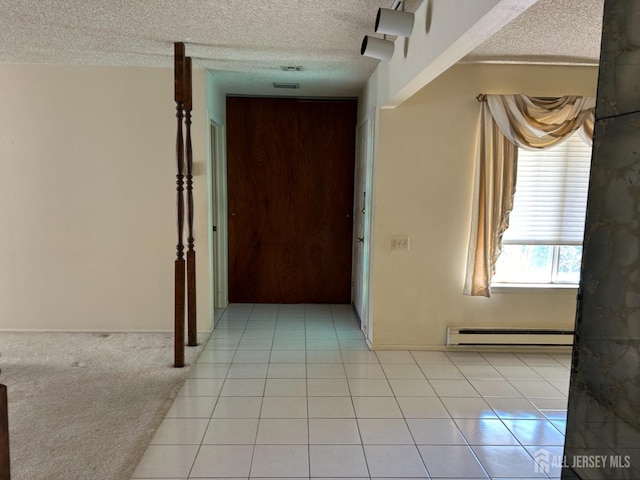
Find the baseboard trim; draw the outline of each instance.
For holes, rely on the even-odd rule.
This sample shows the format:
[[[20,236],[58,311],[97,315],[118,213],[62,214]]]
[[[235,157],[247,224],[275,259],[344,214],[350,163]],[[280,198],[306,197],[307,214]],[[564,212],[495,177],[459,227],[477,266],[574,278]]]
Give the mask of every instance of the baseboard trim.
[[[384,344],[383,343],[369,343],[369,349],[375,351],[411,350],[414,351],[434,351],[453,352],[474,351],[490,353],[510,352],[519,353],[571,353],[572,347],[568,346],[546,347],[531,347],[512,345],[501,347],[484,347],[480,346],[466,347],[448,347],[445,345],[426,345],[404,344]]]

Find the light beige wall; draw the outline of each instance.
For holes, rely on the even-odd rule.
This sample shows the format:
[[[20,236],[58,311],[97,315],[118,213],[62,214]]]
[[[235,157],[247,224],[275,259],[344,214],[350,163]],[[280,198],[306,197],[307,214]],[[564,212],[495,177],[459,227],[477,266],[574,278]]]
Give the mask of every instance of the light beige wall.
[[[445,346],[446,326],[496,326],[573,328],[576,290],[532,293],[496,293],[489,299],[462,295],[471,209],[474,153],[479,106],[475,98],[478,93],[519,93],[544,96],[571,94],[596,95],[597,68],[581,67],[458,65],[449,70],[396,109],[380,111],[380,117],[376,181],[373,283],[373,348],[439,348]],[[411,245],[409,252],[390,250],[390,237],[397,234],[410,235]]]
[[[175,258],[175,111],[172,69],[107,67],[13,65],[0,65],[0,154],[3,162],[0,178],[0,220],[3,232],[0,236],[0,329],[148,330],[171,330],[173,326],[173,262]],[[198,330],[210,330],[207,224],[204,71],[194,71],[194,131],[196,247],[198,254]]]

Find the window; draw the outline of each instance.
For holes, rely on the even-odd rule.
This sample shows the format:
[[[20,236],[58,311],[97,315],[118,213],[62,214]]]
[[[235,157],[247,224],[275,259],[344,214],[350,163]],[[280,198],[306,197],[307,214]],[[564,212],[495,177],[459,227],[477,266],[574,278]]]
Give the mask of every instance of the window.
[[[577,284],[579,280],[591,154],[591,147],[575,134],[565,142],[548,150],[536,151],[519,150],[516,189],[513,209],[509,218],[509,228],[504,232],[502,252],[497,262],[492,284],[504,284],[514,283],[525,284]]]

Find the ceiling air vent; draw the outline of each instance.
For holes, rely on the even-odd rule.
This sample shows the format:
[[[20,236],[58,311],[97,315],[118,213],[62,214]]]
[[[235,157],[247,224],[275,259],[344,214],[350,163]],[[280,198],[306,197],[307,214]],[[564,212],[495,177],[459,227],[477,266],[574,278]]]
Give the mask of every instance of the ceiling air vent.
[[[279,89],[297,89],[301,86],[300,85],[299,83],[282,83],[274,82],[273,84],[274,88]]]

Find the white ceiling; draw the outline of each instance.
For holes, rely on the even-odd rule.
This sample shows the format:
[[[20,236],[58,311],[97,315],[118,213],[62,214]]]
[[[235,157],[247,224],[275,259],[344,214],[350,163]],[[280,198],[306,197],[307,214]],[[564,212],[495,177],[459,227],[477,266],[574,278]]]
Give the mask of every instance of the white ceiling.
[[[173,41],[185,41],[187,55],[192,57],[194,66],[216,70],[220,81],[240,93],[261,93],[274,82],[296,82],[322,90],[327,95],[356,95],[379,61],[360,56],[360,45],[364,35],[372,33],[378,7],[391,7],[392,0],[46,0],[0,0],[0,63],[28,63],[168,67],[173,65]],[[465,58],[464,61],[597,63],[599,51],[602,0],[541,0]],[[406,0],[406,10],[415,11],[423,0]],[[282,72],[280,66],[303,66],[302,72]]]
[[[604,0],[540,0],[464,58],[464,62],[503,63],[532,63],[597,65],[599,60]]]

